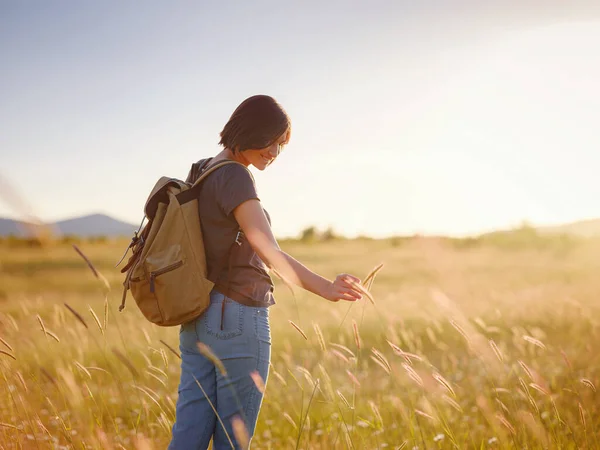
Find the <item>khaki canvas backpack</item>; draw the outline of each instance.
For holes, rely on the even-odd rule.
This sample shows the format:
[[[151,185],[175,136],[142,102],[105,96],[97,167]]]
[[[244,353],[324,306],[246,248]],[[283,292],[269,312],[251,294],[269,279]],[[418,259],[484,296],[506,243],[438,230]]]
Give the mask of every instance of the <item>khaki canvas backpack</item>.
[[[208,274],[203,237],[199,218],[198,199],[198,190],[203,180],[213,172],[228,164],[240,164],[231,160],[220,161],[208,168],[210,160],[206,160],[201,163],[194,164],[190,175],[186,181],[165,177],[159,179],[150,193],[144,208],[145,217],[148,221],[144,228],[140,225],[119,264],[123,261],[130,248],[133,252],[126,265],[121,269],[121,273],[126,273],[122,301],[119,311],[124,309],[127,292],[131,290],[132,295],[143,315],[151,322],[160,326],[173,326],[185,323],[201,315],[210,304],[210,293],[228,255]],[[196,178],[194,171],[201,173],[194,182],[187,181]],[[240,232],[235,240],[239,245]]]

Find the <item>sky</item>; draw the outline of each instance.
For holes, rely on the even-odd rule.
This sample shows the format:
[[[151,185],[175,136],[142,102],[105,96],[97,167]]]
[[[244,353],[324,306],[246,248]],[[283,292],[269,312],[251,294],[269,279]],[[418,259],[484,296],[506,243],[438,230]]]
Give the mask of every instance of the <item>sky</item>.
[[[26,2],[0,1],[0,218],[33,216],[48,222],[96,212],[139,224],[147,194],[160,176],[185,178],[192,162],[219,153],[219,133],[235,108],[243,99],[258,93],[275,96],[292,118],[292,139],[277,161],[263,173],[254,170],[260,199],[271,216],[276,236],[296,236],[305,226],[332,227],[340,234],[382,236],[417,233],[463,235],[516,226],[525,221],[536,225],[555,224],[600,217],[600,126],[600,1],[474,0],[315,1],[291,2],[271,1],[83,2],[34,0]]]

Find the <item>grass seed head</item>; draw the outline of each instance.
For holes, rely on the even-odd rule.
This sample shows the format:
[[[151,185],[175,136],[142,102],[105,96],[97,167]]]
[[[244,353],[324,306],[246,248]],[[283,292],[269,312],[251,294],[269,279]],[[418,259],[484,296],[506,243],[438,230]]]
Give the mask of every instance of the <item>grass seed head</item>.
[[[0,354],[6,355],[7,356],[13,359],[14,360],[18,359],[13,355],[10,353],[3,350],[0,350]]]
[[[530,336],[524,334],[523,339],[526,341],[540,348],[545,350],[546,348],[545,344],[544,344],[539,340]]]
[[[360,383],[358,379],[353,373],[348,370],[346,370],[346,372],[353,384],[358,388],[360,387]]]
[[[301,328],[292,321],[290,320],[287,321],[293,326],[291,327],[293,327],[300,333],[305,340],[308,340],[308,338],[307,336]]]
[[[94,266],[89,258],[74,244],[73,245],[74,249],[84,260],[92,272],[95,277],[102,282],[107,291],[110,291],[110,285],[108,281]]]
[[[239,415],[235,415],[232,419],[232,423],[233,433],[237,442],[243,450],[250,448],[249,447],[250,440],[248,431],[246,426],[244,422]]]
[[[161,343],[166,347],[179,359],[181,359],[181,357],[179,353],[176,350],[163,340],[161,338],[160,343]]]
[[[146,373],[151,377],[157,381],[161,384],[166,388],[168,388],[167,383],[156,374],[148,370],[146,370]]]
[[[565,350],[560,350],[560,352],[568,368],[569,368],[572,372],[573,368],[569,359],[564,351]]]
[[[353,408],[340,390],[336,390],[336,392],[338,396],[346,406],[347,408],[352,409],[354,409]]]
[[[26,391],[24,392],[28,392],[28,388],[26,383],[20,371],[16,371],[16,376],[19,381],[23,387],[23,389]]]
[[[513,425],[501,414],[497,414],[496,417],[503,426],[508,429],[508,430],[512,435],[516,435],[516,431]]]
[[[98,317],[91,306],[89,306],[89,311],[91,314],[98,327],[102,334],[104,334],[104,330]]]
[[[550,394],[545,388],[536,383],[530,383],[529,386],[541,393],[545,395],[549,396]]]
[[[46,330],[46,335],[50,336],[52,338],[57,342],[60,342],[60,340],[56,334],[49,330]]]
[[[339,351],[335,349],[329,349],[330,353],[337,357],[339,359],[346,363],[349,363],[349,359],[344,354]]]
[[[532,381],[535,381],[531,370],[529,368],[523,361],[519,360],[518,362],[521,367],[523,370]]]
[[[380,426],[383,426],[383,420],[379,410],[376,404],[371,400],[369,400],[368,403],[376,419]]]
[[[586,424],[585,412],[581,402],[578,402],[578,406],[580,418],[582,424],[585,431],[587,429]]]
[[[580,382],[588,387],[594,391],[592,392],[596,392],[596,388],[594,384],[589,379],[585,378],[581,378],[580,381]]]
[[[87,324],[81,315],[74,309],[69,305],[66,303],[64,303],[65,307],[70,311],[83,326],[87,329],[89,328]]]
[[[379,271],[383,268],[384,265],[385,264],[381,263],[372,270],[367,275],[362,283],[365,287],[367,289],[371,289],[374,280]]]
[[[14,351],[11,345],[8,344],[7,341],[6,341],[0,337],[0,343],[1,343],[12,352],[14,352]]]
[[[357,349],[361,350],[361,341],[359,332],[357,324],[355,321],[356,320],[352,320],[353,333]]]
[[[134,377],[139,377],[139,373],[135,367],[130,360],[117,349],[113,347],[112,351],[115,356],[125,365]]]
[[[434,417],[427,413],[418,409],[414,409],[415,413],[430,420],[435,422],[436,420]]]
[[[442,394],[441,399],[442,397],[442,400],[451,406],[459,412],[461,412],[462,414],[463,411],[460,405],[453,399],[444,394]]]
[[[380,364],[388,374],[388,376],[391,372],[391,367],[388,361],[382,353],[375,348],[373,347],[371,351],[373,355],[381,364]]]
[[[205,344],[201,342],[197,342],[197,347],[202,355],[211,361],[220,372],[222,376],[227,377],[227,372],[225,367],[223,363],[214,353],[210,347]]]
[[[291,416],[286,412],[284,412],[283,415],[284,418],[291,424],[294,429],[298,429],[298,428],[295,422]]]
[[[108,295],[105,296],[104,305],[104,312],[103,325],[103,329],[106,330],[107,329],[108,317]]]
[[[260,393],[264,394],[266,389],[265,383],[262,377],[258,372],[259,371],[251,371],[250,375],[255,385],[259,391]]]
[[[408,374],[409,377],[414,381],[421,387],[425,386],[422,379],[414,369],[409,365],[405,363],[402,363],[402,366]]]
[[[489,342],[490,346],[492,349],[494,353],[500,362],[504,362],[504,358],[499,348],[494,341],[495,340],[490,339]]]
[[[356,358],[354,352],[347,347],[341,344],[334,343],[330,343],[330,345],[344,352],[351,358]]]
[[[327,350],[324,338],[321,329],[317,323],[313,323],[313,328],[317,337],[319,344],[320,347],[322,351],[326,351]]]
[[[450,384],[443,376],[436,372],[434,372],[432,376],[435,380],[447,390],[452,396],[456,398],[456,395],[453,389]]]
[[[272,374],[280,381],[283,386],[287,386],[287,382],[286,381],[280,373],[276,371],[273,371]]]
[[[460,333],[467,342],[467,343],[471,344],[471,340],[466,332],[455,320],[451,320],[450,322],[453,327]]]
[[[74,365],[90,379],[92,378],[91,374],[88,369],[83,366],[83,365],[76,361],[74,361]]]
[[[499,406],[504,410],[506,414],[510,414],[510,410],[508,408],[500,399],[496,397],[495,399],[494,399]]]
[[[42,319],[39,315],[36,315],[36,319],[37,319],[43,333],[46,334],[46,329],[44,323]]]

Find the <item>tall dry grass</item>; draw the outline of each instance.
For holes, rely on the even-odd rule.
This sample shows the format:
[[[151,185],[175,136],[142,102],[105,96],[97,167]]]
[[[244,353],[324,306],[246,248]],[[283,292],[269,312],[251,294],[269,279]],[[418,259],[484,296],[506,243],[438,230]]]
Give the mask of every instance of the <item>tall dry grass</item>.
[[[252,448],[354,449],[511,448],[599,448],[600,406],[597,389],[600,382],[599,263],[596,256],[600,246],[592,241],[568,247],[502,248],[486,244],[462,247],[443,241],[416,239],[395,246],[385,241],[332,242],[316,245],[288,243],[286,249],[313,268],[330,277],[343,270],[363,276],[374,301],[332,304],[297,290],[294,298],[284,286],[277,285],[278,303],[272,310],[273,357],[269,380],[254,379],[258,389],[267,389]],[[118,313],[119,275],[111,266],[122,248],[108,244],[79,247],[101,279],[72,248],[0,249],[0,284],[5,293],[0,308],[0,448],[52,448],[159,449],[167,446],[175,412],[179,368],[177,328],[159,328],[144,321],[131,300],[123,313]],[[383,261],[384,267],[369,280],[368,274]],[[245,429],[235,424],[241,440]]]

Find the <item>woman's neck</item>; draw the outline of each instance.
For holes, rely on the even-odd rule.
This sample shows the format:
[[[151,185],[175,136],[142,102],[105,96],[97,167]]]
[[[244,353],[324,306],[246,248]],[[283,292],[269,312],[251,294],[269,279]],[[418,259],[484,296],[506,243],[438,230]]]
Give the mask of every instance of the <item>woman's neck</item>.
[[[232,160],[244,165],[244,166],[248,167],[249,164],[240,152],[236,153],[227,148],[225,148],[213,158],[213,161],[228,160]]]

